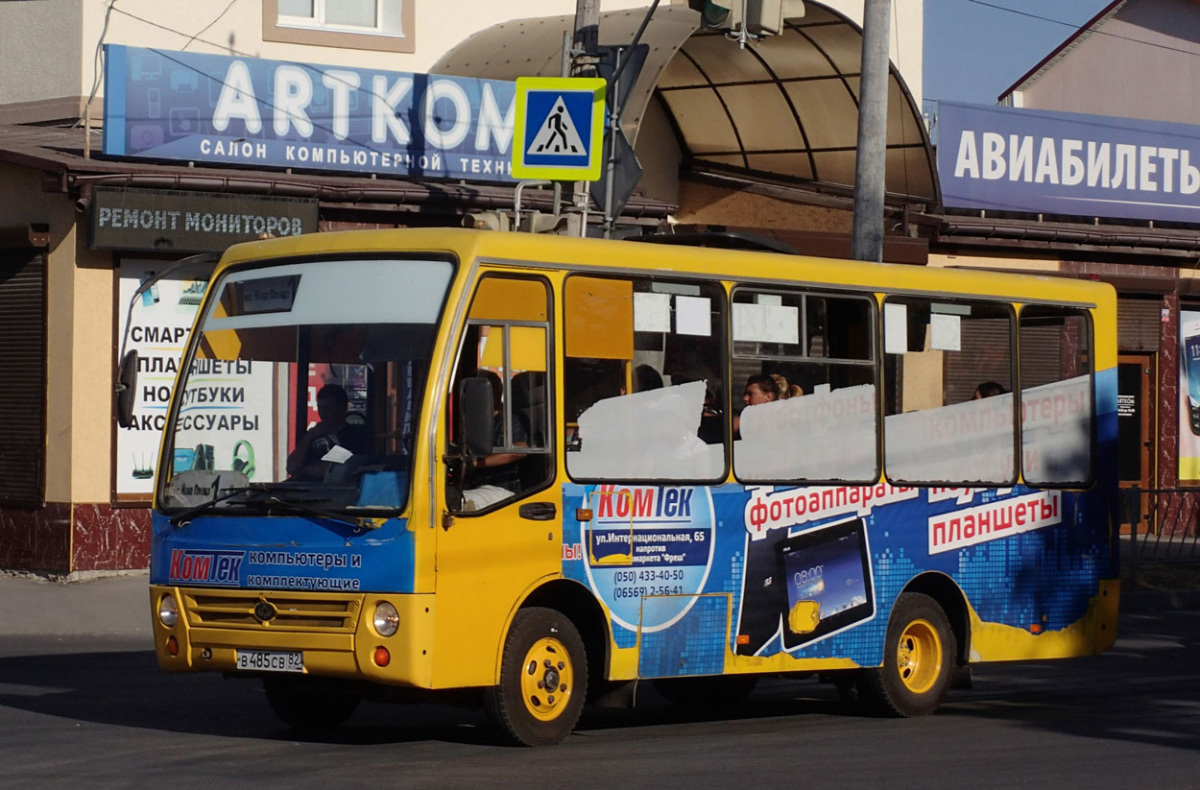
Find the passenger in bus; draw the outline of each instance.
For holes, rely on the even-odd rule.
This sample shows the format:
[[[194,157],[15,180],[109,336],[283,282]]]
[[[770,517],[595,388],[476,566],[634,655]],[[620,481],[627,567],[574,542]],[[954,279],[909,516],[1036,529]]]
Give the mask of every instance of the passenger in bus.
[[[663,388],[664,384],[661,374],[653,367],[647,364],[642,364],[634,367],[634,384],[637,392],[659,389]]]
[[[747,407],[803,395],[803,391],[800,387],[790,384],[784,376],[777,374],[764,374],[753,374],[748,378],[743,397],[743,405]],[[740,439],[740,415],[735,415],[733,419],[734,426],[734,440]]]
[[[467,474],[466,485],[470,487],[463,491],[464,510],[468,512],[477,511],[512,497],[520,490],[520,461],[527,457],[524,453],[494,452],[488,455],[474,458]],[[503,388],[500,377],[492,371],[481,370],[478,375],[488,378],[492,384],[493,414],[493,447],[504,447]],[[511,425],[513,446],[529,447],[529,425],[514,405],[514,413]],[[514,375],[514,386],[521,384]]]
[[[336,384],[327,384],[318,391],[316,399],[319,422],[304,433],[288,457],[286,467],[291,480],[315,483],[323,480],[332,462],[323,460],[336,445],[354,454],[370,452],[370,435],[366,425],[347,423],[349,399],[344,388]]]
[[[529,447],[545,447],[545,378],[544,373],[536,371],[522,371],[512,376],[512,419],[520,423],[529,439]]]
[[[701,420],[697,432],[698,437],[706,444],[719,444],[724,442],[725,428],[725,414],[722,406],[721,383],[720,379],[712,373],[708,365],[698,362],[689,367],[669,374],[672,387],[693,382],[703,382],[705,386],[704,395],[701,411]]]
[[[975,400],[1006,394],[1005,387],[994,381],[987,381],[980,384],[976,389],[972,398]]]
[[[747,406],[803,395],[803,390],[795,385],[791,385],[784,376],[777,374],[757,374],[749,377],[743,396],[743,404]]]
[[[720,444],[724,442],[725,428],[725,415],[721,403],[721,398],[715,382],[705,381],[706,386],[698,435],[705,444]]]

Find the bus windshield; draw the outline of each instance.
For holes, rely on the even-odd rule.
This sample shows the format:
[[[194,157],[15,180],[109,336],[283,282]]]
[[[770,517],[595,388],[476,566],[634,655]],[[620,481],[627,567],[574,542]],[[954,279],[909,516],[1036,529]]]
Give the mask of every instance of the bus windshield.
[[[450,260],[390,259],[310,261],[230,269],[212,285],[212,296],[199,319],[177,391],[173,423],[168,427],[158,494],[161,508],[177,514],[213,510],[260,513],[389,515],[405,507],[418,412],[425,386],[434,337],[453,271]]]

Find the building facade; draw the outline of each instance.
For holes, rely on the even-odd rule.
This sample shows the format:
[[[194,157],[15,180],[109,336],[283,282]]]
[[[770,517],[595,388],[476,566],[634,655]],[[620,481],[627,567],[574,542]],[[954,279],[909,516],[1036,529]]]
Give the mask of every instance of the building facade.
[[[515,181],[472,171],[432,176],[419,166],[376,172],[256,159],[258,142],[239,160],[246,139],[225,138],[224,161],[146,150],[210,126],[231,70],[244,69],[252,83],[266,69],[346,74],[425,83],[447,79],[507,81],[519,76],[561,72],[561,30],[570,30],[575,4],[568,0],[520,2],[385,0],[364,4],[326,0],[202,1],[185,5],[141,1],[30,0],[0,4],[0,469],[0,566],[56,573],[142,568],[148,563],[149,496],[157,453],[157,427],[180,345],[205,274],[185,270],[140,293],[145,278],[194,253],[217,253],[229,244],[268,235],[356,228],[459,225],[477,212],[512,211]],[[784,234],[810,252],[848,255],[861,3],[840,0],[828,4],[806,3],[782,36],[740,49],[720,33],[699,30],[699,17],[682,3],[662,3],[647,34],[668,49],[646,60],[622,114],[623,128],[644,172],[626,183],[618,224],[624,233],[683,225],[755,226]],[[889,213],[936,201],[932,157],[919,116],[922,4],[905,2],[893,14],[891,102],[896,139],[889,139],[889,156],[910,178],[889,184]],[[117,428],[114,409],[115,372],[122,343],[138,344],[144,356],[139,410],[134,430]],[[646,13],[643,0],[605,0],[600,45],[626,44]],[[897,234],[884,249],[892,259],[925,262],[926,242]],[[481,72],[454,59],[491,34],[496,44]],[[124,122],[128,147],[136,120],[147,149],[113,153],[114,130]],[[525,209],[552,210],[550,189],[525,192]],[[556,27],[536,56],[522,38],[538,27]],[[111,114],[136,94],[144,103],[141,116]],[[226,81],[201,81],[201,61],[225,69]],[[343,88],[325,86],[329,96],[350,96]],[[114,57],[126,56],[125,71],[115,71]]]
[[[1186,491],[1200,483],[1200,424],[1192,424],[1183,334],[1200,313],[1200,284],[1194,276],[1200,256],[1200,213],[1196,207],[1196,152],[1200,144],[1200,109],[1180,97],[1178,88],[1200,79],[1200,5],[1184,0],[1116,0],[1058,46],[1000,96],[998,108],[965,108],[976,121],[979,165],[992,170],[962,189],[956,177],[971,171],[968,136],[955,120],[964,109],[944,106],[939,117],[939,172],[946,205],[940,215],[920,217],[922,233],[931,243],[930,265],[1029,270],[1110,281],[1119,291],[1120,471],[1123,487],[1164,493],[1125,498],[1131,510],[1122,517],[1142,531],[1195,532],[1194,502]]]

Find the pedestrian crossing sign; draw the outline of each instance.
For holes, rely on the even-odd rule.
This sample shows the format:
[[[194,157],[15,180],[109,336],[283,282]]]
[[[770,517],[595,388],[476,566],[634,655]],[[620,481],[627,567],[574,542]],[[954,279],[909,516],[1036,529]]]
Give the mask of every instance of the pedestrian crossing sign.
[[[602,143],[604,127],[606,81],[601,78],[561,78],[523,77],[516,80],[515,134],[513,146],[512,173],[516,178],[579,181],[594,181],[600,179],[603,159]]]

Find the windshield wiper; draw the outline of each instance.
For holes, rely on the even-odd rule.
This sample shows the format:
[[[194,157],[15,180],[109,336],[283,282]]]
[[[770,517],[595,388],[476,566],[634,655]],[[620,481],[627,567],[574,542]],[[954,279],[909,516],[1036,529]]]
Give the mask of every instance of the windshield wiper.
[[[373,517],[365,515],[358,517],[324,509],[304,502],[279,497],[280,493],[306,493],[314,489],[287,484],[254,483],[246,486],[224,490],[207,501],[186,509],[169,517],[168,522],[174,526],[185,526],[194,516],[213,510],[220,504],[243,494],[254,494],[259,495],[238,504],[249,504],[260,508],[284,510],[289,512],[329,519],[360,529],[374,529],[380,526],[383,518],[394,512],[394,508],[383,506],[363,506],[349,508],[360,513],[379,514]],[[215,490],[219,491],[219,478]]]
[[[220,492],[219,482],[220,478],[218,475],[214,489],[214,497],[207,501],[186,509],[169,517],[167,522],[174,526],[184,526],[194,516],[215,508],[219,504],[240,495],[250,493],[266,493],[270,490],[267,485],[262,483],[233,488]]]
[[[275,495],[254,504],[265,505],[268,509],[277,508],[299,514],[318,517],[336,521],[360,529],[375,529],[381,526],[382,520],[363,517],[355,517],[332,511],[327,510],[304,503],[280,498]]]

